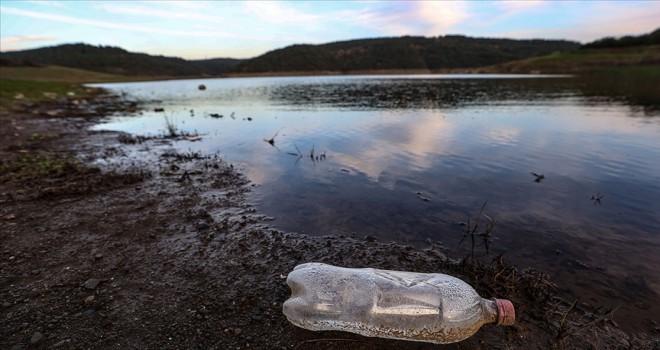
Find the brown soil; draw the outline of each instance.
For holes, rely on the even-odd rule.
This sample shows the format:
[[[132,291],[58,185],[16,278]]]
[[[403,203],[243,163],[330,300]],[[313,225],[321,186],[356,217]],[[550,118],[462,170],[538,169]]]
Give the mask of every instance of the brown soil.
[[[407,246],[380,243],[371,238],[331,236],[314,237],[280,231],[268,226],[269,218],[256,212],[245,198],[252,186],[244,176],[220,158],[193,154],[178,154],[170,149],[174,139],[143,140],[120,134],[88,131],[88,127],[111,110],[130,108],[112,99],[97,97],[88,105],[66,102],[43,104],[4,104],[1,109],[0,188],[0,349],[56,348],[71,349],[413,349],[523,349],[546,348],[591,349],[658,349],[660,342],[643,335],[625,334],[610,321],[605,311],[591,312],[567,304],[553,294],[555,289],[544,274],[530,270],[522,272],[497,259],[485,266],[469,259],[459,262],[450,261],[435,247],[420,251]],[[483,297],[510,298],[516,307],[517,323],[511,327],[485,326],[469,340],[445,346],[370,338],[339,332],[313,332],[295,327],[287,321],[280,309],[290,293],[284,278],[299,263],[316,261],[351,267],[368,267],[425,272],[444,272],[460,277],[475,287]]]

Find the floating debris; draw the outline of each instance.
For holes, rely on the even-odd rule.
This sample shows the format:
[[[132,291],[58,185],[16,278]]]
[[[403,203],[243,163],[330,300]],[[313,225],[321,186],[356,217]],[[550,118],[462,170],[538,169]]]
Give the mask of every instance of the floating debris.
[[[206,90],[206,86],[204,84],[200,84],[198,87],[198,90],[202,90],[200,91]]]
[[[540,183],[545,177],[544,174],[538,174],[534,172],[531,172],[531,174],[535,177],[534,182]]]
[[[427,202],[431,200],[430,199],[422,195],[421,191],[417,191],[416,193],[417,197],[423,201]]]
[[[154,112],[163,112],[165,111],[164,108],[158,107],[156,108],[154,108]]]
[[[275,138],[278,136],[279,132],[280,131],[276,132],[272,138],[268,139],[264,139],[264,141],[268,143],[272,146],[278,148],[275,145]],[[281,129],[280,130],[281,132]]]
[[[594,205],[601,205],[601,199],[605,196],[601,194],[600,193],[599,191],[596,195],[592,195],[591,199],[594,203]]]

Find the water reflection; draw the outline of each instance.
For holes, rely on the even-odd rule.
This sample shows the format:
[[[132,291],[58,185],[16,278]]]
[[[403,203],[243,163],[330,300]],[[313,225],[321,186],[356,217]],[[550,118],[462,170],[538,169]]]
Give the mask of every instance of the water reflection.
[[[459,224],[474,216],[486,200],[488,215],[498,220],[490,250],[502,254],[521,266],[537,266],[595,304],[616,305],[623,298],[651,305],[640,320],[629,323],[630,327],[643,327],[660,313],[660,306],[649,302],[660,295],[660,276],[655,269],[660,265],[660,202],[660,120],[656,104],[628,105],[636,99],[611,93],[597,93],[589,83],[566,78],[504,79],[422,76],[408,77],[374,76],[223,79],[203,80],[208,90],[198,91],[199,80],[105,85],[147,102],[146,111],[140,116],[118,116],[99,128],[155,135],[164,129],[163,113],[150,112],[155,106],[162,107],[181,130],[202,133],[202,142],[179,142],[182,151],[219,152],[231,161],[241,163],[250,179],[259,186],[253,196],[261,212],[276,217],[274,225],[282,229],[313,234],[371,235],[377,238],[422,246],[439,241],[455,258],[466,253]],[[328,155],[321,162],[308,156],[313,152]],[[576,275],[590,284],[575,284]],[[627,308],[620,313],[631,315],[637,310]],[[223,114],[224,118],[210,118],[209,113]],[[602,195],[599,206],[590,198]],[[541,182],[532,173],[544,174]],[[273,146],[266,141],[276,135]]]

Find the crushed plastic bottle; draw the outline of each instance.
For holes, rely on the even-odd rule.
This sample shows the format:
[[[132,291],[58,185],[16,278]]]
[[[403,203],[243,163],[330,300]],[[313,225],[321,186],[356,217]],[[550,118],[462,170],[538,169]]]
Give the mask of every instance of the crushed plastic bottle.
[[[501,299],[482,299],[472,287],[460,279],[443,274],[393,271],[368,268],[343,268],[321,263],[308,263],[297,266],[288,276],[286,281],[293,293],[283,306],[283,311],[290,322],[297,326],[314,331],[329,330],[353,332],[364,336],[428,342],[442,344],[457,342],[472,336],[484,324],[513,325],[515,318],[514,307],[510,301]]]

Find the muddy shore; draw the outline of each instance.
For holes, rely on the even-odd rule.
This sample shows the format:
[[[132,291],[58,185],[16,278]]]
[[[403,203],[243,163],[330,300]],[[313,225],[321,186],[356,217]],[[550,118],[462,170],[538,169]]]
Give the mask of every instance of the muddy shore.
[[[179,154],[171,146],[178,138],[143,139],[124,134],[88,131],[106,113],[137,108],[105,95],[88,98],[86,103],[61,100],[38,104],[20,102],[5,104],[0,108],[0,325],[0,348],[5,349],[430,349],[652,349],[660,347],[657,337],[622,332],[610,319],[609,310],[589,310],[559,298],[557,289],[542,271],[516,269],[499,258],[486,265],[469,259],[458,261],[448,260],[437,246],[421,250],[391,243],[387,244],[360,235],[315,237],[277,230],[269,225],[270,218],[256,211],[245,198],[252,187],[248,179],[219,155]],[[345,266],[446,273],[462,278],[476,288],[483,297],[509,298],[516,307],[517,319],[513,327],[486,326],[466,341],[445,345],[375,339],[342,332],[312,332],[295,327],[287,321],[280,309],[290,293],[284,277],[298,264],[313,261]]]

